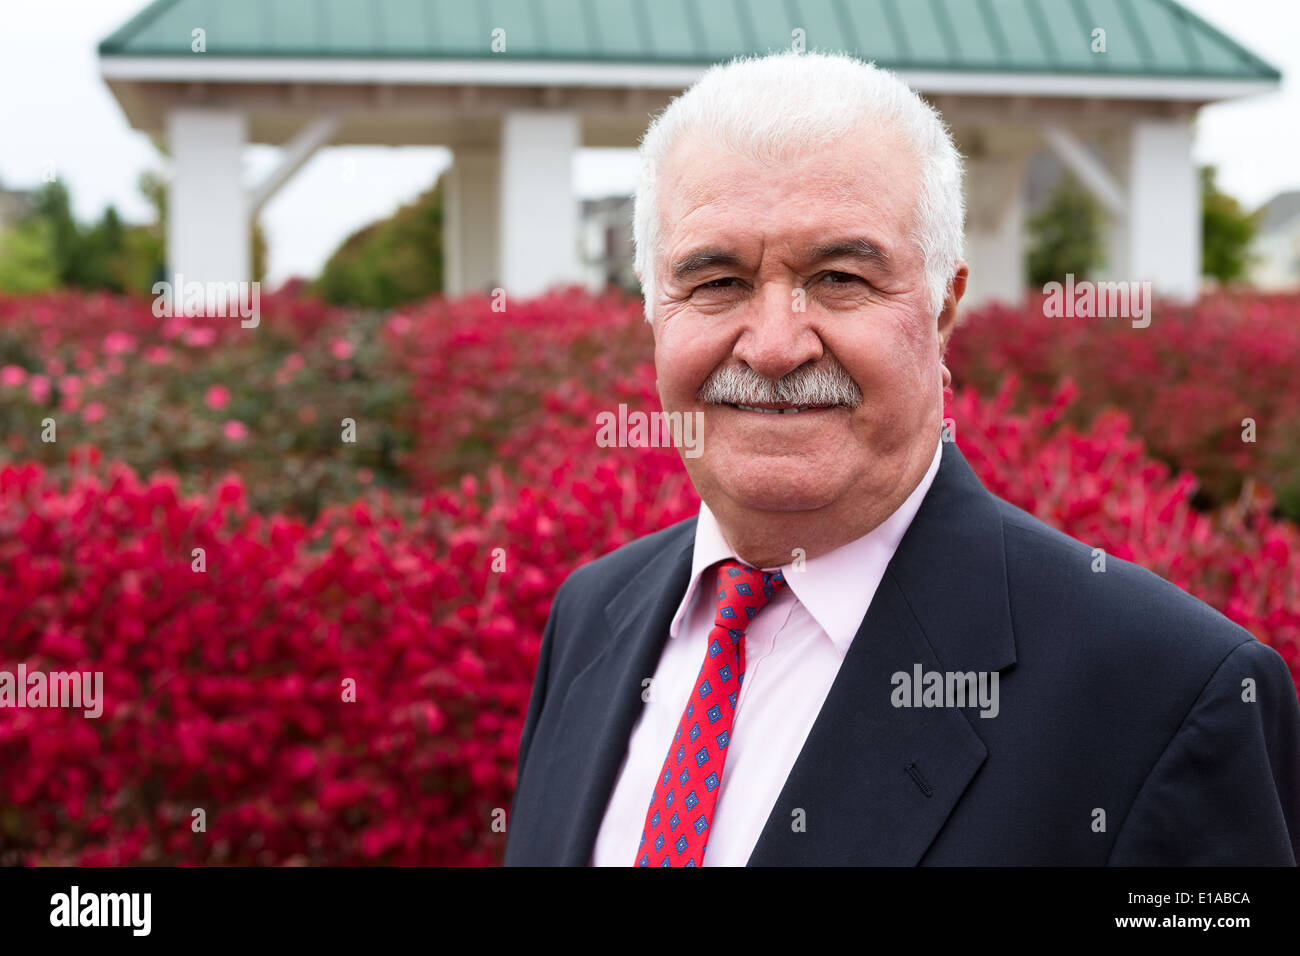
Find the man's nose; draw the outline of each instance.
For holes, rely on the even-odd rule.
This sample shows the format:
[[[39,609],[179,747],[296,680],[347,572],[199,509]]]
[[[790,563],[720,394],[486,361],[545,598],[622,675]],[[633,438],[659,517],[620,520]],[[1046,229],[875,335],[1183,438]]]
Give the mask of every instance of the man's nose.
[[[807,362],[815,362],[823,356],[822,342],[812,324],[802,296],[794,295],[795,287],[789,284],[770,282],[763,285],[759,294],[751,299],[746,310],[743,328],[733,349],[733,356],[769,379],[779,379]]]

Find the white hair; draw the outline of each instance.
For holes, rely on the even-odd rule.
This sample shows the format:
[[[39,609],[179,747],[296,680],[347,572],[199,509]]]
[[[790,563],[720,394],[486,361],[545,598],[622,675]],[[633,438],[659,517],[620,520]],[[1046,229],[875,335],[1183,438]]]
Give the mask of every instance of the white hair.
[[[654,267],[660,244],[658,172],[674,146],[686,135],[726,147],[760,162],[787,162],[805,150],[835,145],[867,123],[897,130],[914,151],[919,174],[919,190],[912,238],[924,258],[929,312],[937,317],[962,252],[964,215],[962,158],[938,112],[891,72],[844,54],[786,52],[738,59],[711,67],[693,86],[672,101],[647,129],[640,146],[641,165],[633,212],[635,267],[641,279],[647,321],[652,321],[655,292]]]

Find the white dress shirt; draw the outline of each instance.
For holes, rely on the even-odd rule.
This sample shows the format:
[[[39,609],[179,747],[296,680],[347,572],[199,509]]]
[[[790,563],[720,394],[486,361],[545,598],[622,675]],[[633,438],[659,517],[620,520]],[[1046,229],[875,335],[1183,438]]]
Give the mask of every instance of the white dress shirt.
[[[866,613],[887,566],[938,471],[942,442],[922,480],[898,509],[870,533],[827,554],[805,560],[801,571],[788,564],[781,568],[788,583],[748,625],[745,636],[746,672],[738,700],[703,865],[746,865]],[[715,618],[715,600],[703,573],[720,560],[737,557],[707,505],[701,504],[695,537],[691,579],[674,618],[650,688],[650,697],[637,721],[595,843],[592,865],[629,866],[635,863],[650,796],[700,668]]]

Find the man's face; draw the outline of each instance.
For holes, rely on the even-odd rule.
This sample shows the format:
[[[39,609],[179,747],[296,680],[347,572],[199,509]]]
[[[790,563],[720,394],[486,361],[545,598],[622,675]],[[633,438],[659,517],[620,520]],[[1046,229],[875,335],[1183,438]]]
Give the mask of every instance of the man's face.
[[[895,133],[865,129],[837,145],[802,156],[792,164],[766,167],[713,145],[684,138],[665,161],[660,190],[661,244],[655,267],[655,359],[661,400],[665,411],[704,412],[703,454],[683,461],[699,493],[714,511],[800,511],[888,496],[934,454],[941,416],[943,377],[938,322],[929,313],[922,255],[911,241],[919,181],[912,152]],[[699,399],[700,389],[718,371],[755,378],[800,380],[811,369],[848,375],[838,394],[860,393],[860,402],[777,415]],[[726,398],[739,398],[734,385],[720,389]],[[867,255],[851,244],[865,239]]]

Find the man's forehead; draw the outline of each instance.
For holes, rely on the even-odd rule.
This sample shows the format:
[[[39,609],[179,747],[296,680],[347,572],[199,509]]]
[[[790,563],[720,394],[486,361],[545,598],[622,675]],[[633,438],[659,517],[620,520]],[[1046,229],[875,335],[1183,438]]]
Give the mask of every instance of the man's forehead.
[[[801,140],[793,133],[765,144],[758,151],[762,159],[730,139],[723,139],[699,130],[684,130],[665,155],[660,172],[671,171],[671,177],[680,180],[685,188],[697,188],[712,181],[722,165],[745,164],[761,169],[779,170],[811,164],[824,167],[828,162],[855,170],[864,170],[874,165],[873,160],[887,159],[896,160],[913,154],[902,131],[894,126],[863,119],[835,139],[820,144]]]
[[[849,142],[813,151],[799,152],[779,161],[760,161],[726,147],[691,142],[674,149],[665,163],[665,173],[661,178],[661,193],[678,204],[699,205],[715,201],[736,189],[737,181],[741,183],[775,179],[813,185],[842,195],[846,198],[856,196],[878,179],[891,176],[897,171],[888,151]]]
[[[677,144],[666,158],[660,182],[658,207],[664,236],[672,235],[687,215],[695,222],[724,217],[741,197],[765,187],[782,202],[782,218],[797,230],[799,219],[813,220],[809,225],[826,216],[826,208],[860,207],[886,218],[911,220],[919,174],[907,151],[893,148],[885,138],[866,143],[850,137],[823,149],[796,153],[787,162],[759,162],[730,148],[687,138]],[[801,197],[816,195],[817,205],[802,202]]]

